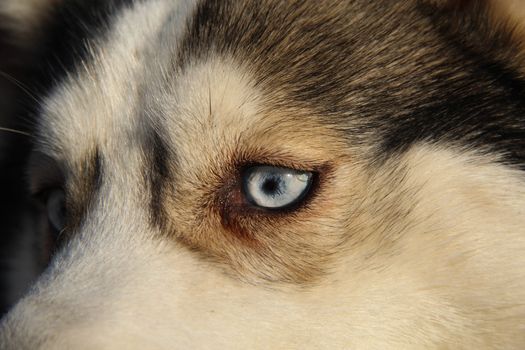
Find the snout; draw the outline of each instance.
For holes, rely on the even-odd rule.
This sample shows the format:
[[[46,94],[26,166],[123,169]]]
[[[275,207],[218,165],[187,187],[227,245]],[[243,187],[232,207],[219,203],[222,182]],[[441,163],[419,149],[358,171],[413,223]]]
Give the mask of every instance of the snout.
[[[131,334],[121,331],[119,327],[103,322],[99,322],[91,316],[86,315],[86,319],[68,317],[75,313],[67,310],[60,314],[50,308],[60,306],[47,303],[37,298],[29,297],[20,302],[2,321],[0,325],[0,348],[4,350],[32,350],[39,349],[43,350],[70,349],[88,350],[101,349],[139,349],[152,348],[149,344],[140,337],[140,333]]]

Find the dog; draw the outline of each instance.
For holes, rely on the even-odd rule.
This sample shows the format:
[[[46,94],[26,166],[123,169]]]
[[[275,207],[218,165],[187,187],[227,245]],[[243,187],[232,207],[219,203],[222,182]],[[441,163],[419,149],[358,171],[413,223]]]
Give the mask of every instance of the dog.
[[[42,207],[50,266],[5,317],[0,327],[0,349],[524,349],[525,345],[525,50],[525,8],[520,1],[342,0],[325,1],[231,0],[4,0],[0,5],[1,25],[10,43],[31,58],[34,75],[30,88],[37,96],[35,127],[30,134],[33,146],[27,165],[28,187]]]

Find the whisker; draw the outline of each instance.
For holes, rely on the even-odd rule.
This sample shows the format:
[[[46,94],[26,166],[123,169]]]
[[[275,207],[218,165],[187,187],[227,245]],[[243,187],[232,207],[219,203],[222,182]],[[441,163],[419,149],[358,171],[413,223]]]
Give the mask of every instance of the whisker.
[[[7,73],[0,71],[0,76],[4,77],[7,80],[15,85],[36,103],[40,103],[40,102],[36,96],[31,92],[27,86],[26,86],[21,82],[12,76]]]
[[[9,128],[1,127],[0,126],[0,131],[4,131],[9,132],[16,134],[24,135],[25,136],[32,137],[33,135],[27,132],[26,132],[19,130]]]
[[[66,226],[60,230],[57,235],[57,240],[58,240],[62,237],[64,233],[67,229],[67,226]]]

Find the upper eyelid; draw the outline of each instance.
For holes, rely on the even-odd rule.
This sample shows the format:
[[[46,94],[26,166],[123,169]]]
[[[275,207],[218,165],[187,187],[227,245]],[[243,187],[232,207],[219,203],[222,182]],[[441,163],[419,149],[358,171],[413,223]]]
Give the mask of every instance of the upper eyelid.
[[[302,172],[317,173],[323,171],[327,168],[327,164],[314,164],[307,162],[298,163],[298,161],[292,162],[288,159],[278,158],[277,157],[273,159],[272,158],[255,161],[239,162],[234,165],[238,170],[240,174],[245,174],[252,169],[262,167],[286,169],[298,172]]]
[[[27,167],[27,170],[30,193],[33,195],[37,195],[50,188],[62,187],[65,180],[64,172],[58,161],[43,153],[39,152],[33,152],[30,156]]]

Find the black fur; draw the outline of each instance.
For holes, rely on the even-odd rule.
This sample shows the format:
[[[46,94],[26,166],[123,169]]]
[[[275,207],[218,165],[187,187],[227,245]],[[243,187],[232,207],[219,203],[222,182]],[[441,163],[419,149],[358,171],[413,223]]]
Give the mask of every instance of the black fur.
[[[161,135],[156,130],[151,130],[149,139],[145,148],[145,152],[149,155],[150,164],[146,169],[146,181],[151,188],[150,191],[151,195],[150,202],[150,212],[151,224],[156,227],[163,229],[167,226],[169,216],[166,212],[165,195],[170,177],[169,164],[172,164],[174,160],[170,158],[170,154],[168,146]]]
[[[135,0],[92,0],[88,1],[78,0],[59,1],[53,8],[41,32],[46,34],[41,36],[37,51],[40,56],[35,71],[36,80],[34,88],[38,90],[40,94],[44,94],[50,89],[61,82],[62,77],[67,73],[72,73],[81,62],[89,59],[88,43],[105,35],[111,27],[111,21],[120,10],[131,5]]]
[[[341,1],[317,3],[296,1],[228,1],[206,0],[201,3],[188,27],[177,64],[182,70],[187,61],[206,57],[215,53],[232,57],[255,73],[258,84],[273,101],[272,108],[296,106],[313,110],[315,115],[339,129],[346,129],[349,143],[372,143],[377,151],[373,160],[383,160],[421,141],[455,143],[465,147],[503,154],[504,160],[525,169],[525,83],[506,64],[480,50],[473,51],[466,38],[452,36],[452,23],[447,24],[446,15],[437,13],[427,6],[416,6],[410,2]],[[493,46],[510,40],[501,32],[497,37],[487,38],[486,51],[494,51]],[[482,23],[484,19],[479,17],[475,23]]]
[[[99,150],[95,149],[94,151],[88,153],[79,169],[79,173],[73,174],[72,178],[66,180],[62,185],[65,189],[68,212],[67,213],[67,229],[63,238],[64,240],[68,238],[69,233],[76,231],[82,224],[93,203],[100,191],[104,177],[104,173],[103,156]],[[56,242],[62,244],[64,242]]]

